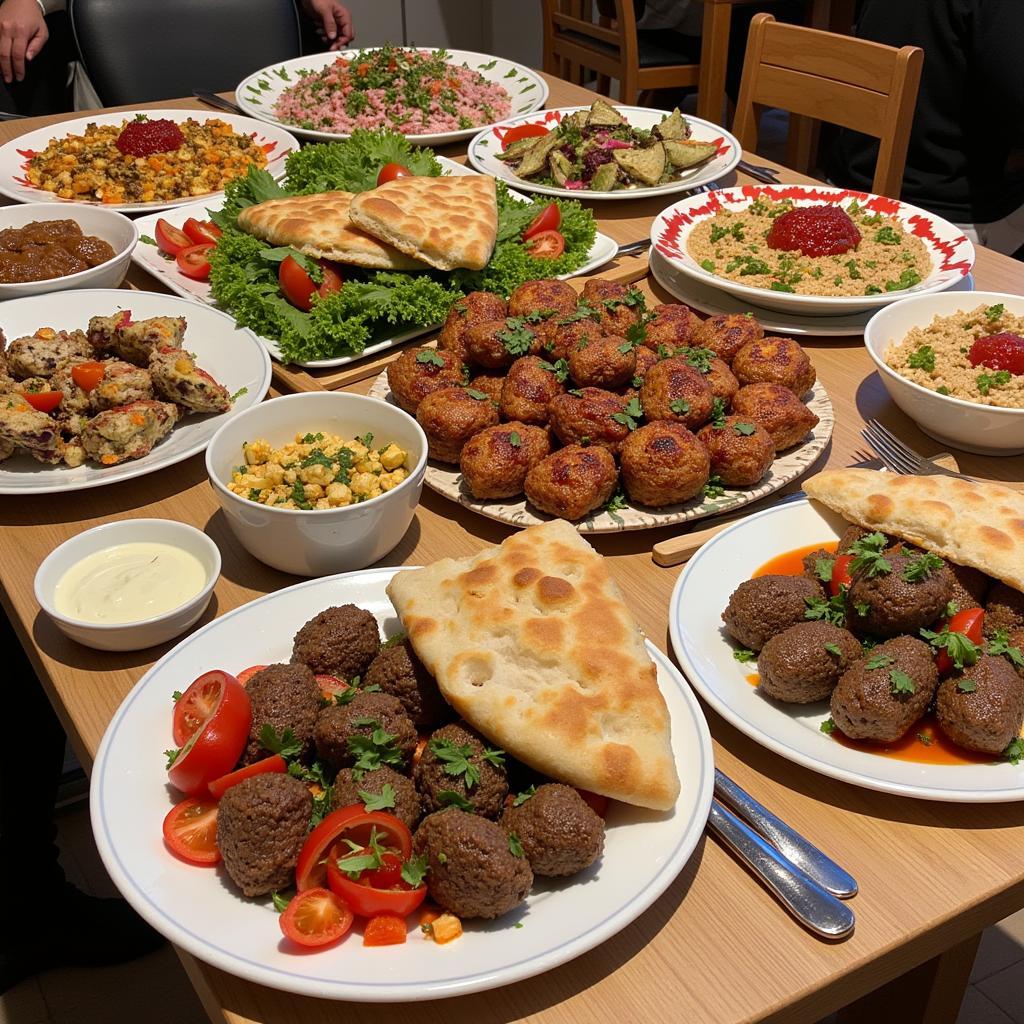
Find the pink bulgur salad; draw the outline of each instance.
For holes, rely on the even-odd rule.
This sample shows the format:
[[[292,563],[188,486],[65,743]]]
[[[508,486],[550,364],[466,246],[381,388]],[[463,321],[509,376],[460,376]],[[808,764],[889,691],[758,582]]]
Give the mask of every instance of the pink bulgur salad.
[[[380,49],[361,51],[351,60],[340,58],[320,71],[301,73],[301,80],[284,91],[275,104],[275,114],[284,122],[312,130],[350,134],[355,129],[391,128],[407,135],[431,134],[468,129],[506,119],[512,107],[508,91],[467,66],[450,63],[447,51],[421,51],[385,46]]]

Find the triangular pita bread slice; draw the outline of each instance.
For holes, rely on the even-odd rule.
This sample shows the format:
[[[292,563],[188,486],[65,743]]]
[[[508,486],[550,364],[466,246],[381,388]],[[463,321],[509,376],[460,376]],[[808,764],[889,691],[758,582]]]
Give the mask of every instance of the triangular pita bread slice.
[[[348,215],[353,194],[342,190],[324,193],[275,199],[244,208],[238,214],[237,223],[241,229],[276,246],[291,246],[308,255],[368,268],[402,270],[426,270],[424,265],[353,226]]]
[[[370,191],[359,194],[352,201],[350,215],[354,224],[405,253],[442,270],[452,270],[458,268],[483,269],[491,258],[498,230],[495,179],[481,174],[453,177],[410,176],[396,179]]]
[[[600,555],[565,521],[557,520],[524,530],[470,558],[441,560],[425,568],[397,573],[386,589],[414,648],[451,705],[485,737],[531,767],[555,779],[623,801],[660,810],[673,808],[680,788],[671,746],[669,713],[641,633]]]

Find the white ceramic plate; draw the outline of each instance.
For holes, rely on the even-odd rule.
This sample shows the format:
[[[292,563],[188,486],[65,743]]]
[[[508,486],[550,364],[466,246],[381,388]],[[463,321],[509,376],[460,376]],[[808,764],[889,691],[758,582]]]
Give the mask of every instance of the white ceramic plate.
[[[691,501],[657,510],[630,504],[616,512],[597,511],[573,524],[580,533],[612,533],[655,528],[687,522],[736,509],[773,493],[807,472],[828,445],[834,425],[834,413],[829,396],[819,380],[815,385],[806,404],[819,418],[819,422],[802,445],[787,450],[777,457],[767,475],[754,487],[746,489],[730,489],[720,498]],[[524,496],[518,499],[478,500],[462,486],[462,477],[458,467],[430,459],[426,471],[425,484],[443,496],[489,518],[522,528],[548,521],[553,517],[534,508]],[[384,371],[378,377],[368,394],[395,404]]]
[[[73,469],[66,466],[46,466],[23,454],[0,462],[0,494],[37,494],[91,488],[139,477],[175,464],[203,451],[215,432],[230,417],[262,400],[269,387],[271,375],[270,361],[262,345],[251,331],[237,327],[231,318],[213,308],[164,294],[124,290],[78,289],[59,293],[9,300],[0,306],[0,326],[9,340],[28,335],[44,325],[64,330],[85,329],[92,315],[110,315],[127,308],[136,320],[157,316],[182,316],[186,317],[185,347],[196,355],[198,363],[233,394],[246,387],[247,391],[236,399],[232,411],[215,415],[188,414],[147,456],[106,468],[89,463]]]
[[[824,317],[808,316],[792,311],[782,314],[778,311],[764,308],[720,290],[678,270],[656,249],[651,249],[649,262],[652,275],[663,288],[676,298],[695,309],[710,315],[724,315],[751,312],[766,332],[815,337],[861,337],[875,310]],[[949,293],[974,291],[974,277],[969,273],[948,289]]]
[[[176,227],[181,227],[190,216],[205,220],[209,211],[220,209],[223,204],[222,198],[212,202],[204,202],[170,211],[165,214],[142,217],[136,221],[140,235],[151,241],[141,239],[132,256],[133,262],[157,278],[167,287],[181,296],[214,305],[209,282],[192,280],[180,272],[174,260],[163,256],[153,241],[158,220],[161,216]],[[360,354],[299,362],[299,366],[318,369],[342,366],[374,355],[389,348],[429,332],[436,328],[425,327],[411,329],[383,339],[371,341]],[[589,274],[614,258],[618,244],[608,236],[598,232],[588,255],[587,262],[572,274],[562,275],[561,279]],[[473,175],[477,172],[445,157],[437,157],[446,173],[455,176]],[[273,359],[284,362],[277,340],[260,337]]]
[[[872,194],[820,185],[767,185],[755,184],[717,190],[684,198],[665,210],[651,223],[651,243],[672,266],[686,276],[729,293],[749,303],[787,313],[798,313],[808,316],[833,316],[877,309],[908,295],[942,291],[953,286],[972,270],[976,254],[971,241],[954,225],[926,211],[893,199]],[[761,196],[771,201],[792,200],[797,207],[856,201],[870,211],[896,218],[908,231],[922,240],[932,260],[932,271],[922,282],[910,289],[859,296],[810,296],[752,287],[708,272],[689,254],[687,247],[689,235],[696,225],[714,217],[719,210],[740,212]]]
[[[340,58],[351,60],[359,53],[358,48],[340,51],[308,55],[267,67],[245,78],[235,89],[236,101],[246,112],[259,119],[279,125],[304,138],[328,141],[349,138],[349,134],[304,128],[281,120],[274,112],[274,106],[284,91],[299,80],[300,72],[318,72]],[[460,50],[447,50],[449,63],[455,65],[465,64],[491,82],[501,85],[509,94],[512,114],[527,113],[544,107],[549,91],[546,81],[538,73],[523,65],[495,56]],[[439,133],[411,134],[406,136],[410,142],[423,145],[442,145],[469,138],[480,130],[480,125],[469,128]],[[374,128],[401,131],[400,126],[381,122]],[[414,47],[417,51],[436,52],[440,48],[428,47]]]
[[[539,881],[522,909],[494,922],[466,922],[466,934],[449,947],[438,947],[414,932],[400,948],[368,949],[352,934],[340,946],[312,955],[298,955],[285,949],[269,899],[247,900],[238,895],[220,870],[193,868],[169,855],[161,842],[161,821],[176,798],[167,786],[161,751],[170,742],[171,694],[214,665],[237,671],[247,664],[288,660],[294,631],[325,607],[350,602],[373,612],[387,635],[398,631],[398,622],[384,589],[397,568],[382,568],[306,582],[277,592],[228,613],[182,641],[142,678],[124,701],[106,731],[92,772],[91,815],[97,845],[111,878],[136,910],[168,939],[208,963],[261,985],[321,998],[390,1002],[439,998],[497,987],[539,974],[586,952],[628,925],[665,891],[690,857],[707,819],[713,784],[712,750],[707,726],[695,697],[671,662],[648,643],[671,716],[673,750],[684,787],[671,816],[615,804],[609,813],[604,855],[596,865],[576,879]]]
[[[582,200],[612,200],[631,199],[678,193],[692,189],[728,174],[736,167],[743,153],[735,137],[718,125],[689,115],[685,117],[692,129],[691,140],[713,142],[718,145],[718,154],[710,160],[684,173],[679,179],[655,186],[624,189],[608,192],[568,189],[539,184],[518,176],[506,163],[498,159],[495,154],[500,153],[504,134],[509,128],[524,124],[535,124],[551,129],[567,116],[590,107],[578,106],[545,111],[536,114],[515,117],[480,131],[469,145],[468,158],[478,170],[504,180],[519,190]],[[650,129],[671,112],[641,107],[617,106],[618,110],[634,128]]]
[[[35,153],[44,151],[52,139],[83,133],[89,124],[118,125],[131,120],[138,114],[144,114],[151,119],[167,119],[181,123],[191,118],[201,123],[214,118],[226,122],[239,134],[249,134],[258,144],[268,147],[268,171],[276,178],[283,176],[285,157],[299,146],[297,139],[288,131],[248,117],[219,111],[179,109],[154,110],[101,113],[66,121],[25,133],[0,147],[0,193],[18,202],[82,203],[89,199],[66,200],[30,184],[25,177],[29,158]],[[190,196],[178,200],[125,204],[95,204],[123,212],[149,212],[195,204],[197,197]],[[214,192],[203,198],[210,199],[221,196],[223,192]]]
[[[737,662],[732,655],[734,648],[723,632],[721,614],[736,587],[773,556],[811,544],[837,540],[846,524],[822,506],[804,500],[771,508],[737,522],[704,545],[684,568],[673,591],[668,614],[672,647],[686,675],[702,697],[730,723],[768,749],[813,771],[873,790],[924,799],[971,803],[1004,802],[1024,799],[1024,764],[995,763],[944,766],[903,761],[848,747],[820,731],[820,723],[830,715],[827,701],[809,705],[787,705],[765,698],[745,680],[751,668]]]

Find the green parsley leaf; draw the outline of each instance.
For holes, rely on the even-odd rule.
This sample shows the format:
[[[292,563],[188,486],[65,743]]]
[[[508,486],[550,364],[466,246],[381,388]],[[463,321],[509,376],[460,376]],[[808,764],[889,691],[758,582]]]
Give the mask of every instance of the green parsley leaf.
[[[446,365],[445,359],[436,351],[431,349],[427,349],[417,354],[416,359],[417,363],[442,367]]]
[[[369,737],[359,734],[351,735],[347,741],[347,752],[355,758],[354,768],[361,771],[372,771],[383,765],[404,765],[404,755],[394,745],[396,736],[388,733],[381,728],[376,728]]]
[[[925,746],[930,746],[934,742],[933,737],[925,733],[917,733],[916,737],[919,742]]]
[[[826,600],[822,598],[805,598],[806,607],[804,617],[809,620],[823,620],[843,629],[846,625],[844,595],[840,593]]]
[[[518,837],[514,832],[510,832],[508,838],[508,844],[510,853],[515,857],[522,858],[525,856],[522,844]]]
[[[543,369],[554,374],[559,383],[563,383],[568,377],[569,373],[567,360],[563,359],[559,359],[554,364],[548,361],[542,360],[539,365]]]
[[[916,687],[910,676],[903,672],[897,669],[892,669],[889,673],[891,684],[891,692],[897,695],[901,695],[905,694],[910,695],[916,692]]]
[[[446,864],[448,859],[446,854],[442,851],[438,853],[437,858],[438,862],[443,865]]]
[[[908,582],[918,582],[929,578],[933,571],[937,571],[943,568],[945,564],[943,559],[931,552],[925,552],[911,560],[903,570],[903,579]]]
[[[529,350],[536,336],[534,332],[525,326],[526,320],[521,317],[508,317],[506,321],[506,330],[497,332],[495,336],[502,344],[508,353],[515,356],[525,355]]]
[[[948,625],[938,632],[922,628],[919,632],[923,639],[927,640],[936,651],[943,650],[947,653],[955,668],[959,670],[976,664],[982,650],[964,634],[949,631]]]
[[[490,396],[487,393],[468,387],[464,389],[468,396],[475,400],[479,401],[488,400]]]
[[[900,236],[891,225],[886,225],[877,231],[874,237],[875,241],[885,245],[896,245],[900,244]]]
[[[1024,655],[1019,648],[1010,644],[1008,632],[1000,629],[995,631],[993,636],[986,645],[985,650],[987,654],[995,656],[1004,655],[1016,668],[1024,668]]]
[[[831,735],[837,727],[832,717],[830,717],[823,721],[819,726],[820,731],[828,735]]]
[[[505,751],[495,748],[485,748],[481,756],[489,763],[496,768],[504,767],[505,761]]]
[[[830,583],[832,579],[835,558],[818,558],[815,562],[815,574],[818,579],[825,583]]]
[[[733,658],[740,663],[748,663],[757,660],[757,654],[751,650],[743,648],[733,649]]]
[[[474,755],[474,749],[468,745],[459,745],[450,740],[443,738],[432,738],[428,743],[428,749],[444,766],[443,771],[452,777],[462,776],[467,791],[473,788],[480,780],[480,768],[470,760]]]
[[[859,617],[866,617],[870,610],[870,605],[866,602],[855,602],[855,609]]]
[[[886,545],[886,538],[881,532],[874,532],[859,539],[851,545],[850,550],[855,556],[848,566],[851,574],[864,570],[868,578],[873,578],[878,575],[889,573],[892,568],[891,563],[882,554]]]
[[[166,768],[170,769],[173,765],[181,752],[180,748],[176,749],[168,749],[163,752],[166,758]]]
[[[153,246],[157,247],[157,243],[155,239],[148,235],[140,234],[139,240],[145,244],[153,245]]]
[[[454,806],[462,810],[472,813],[474,810],[472,803],[460,794],[452,790],[441,790],[437,796],[438,803],[443,807],[450,806]]]
[[[997,321],[1005,314],[1005,304],[999,303],[986,308],[983,315],[990,321]]]
[[[291,898],[286,898],[276,891],[274,891],[271,895],[274,908],[278,913],[282,913],[287,908],[291,901]]]
[[[366,448],[371,449],[374,436],[373,432],[368,432],[361,436],[357,436],[356,440]]]
[[[183,694],[181,691],[175,690],[172,694],[172,700],[176,703],[182,698]]]
[[[537,788],[535,785],[531,785],[528,789],[519,793],[513,800],[513,806],[516,807],[520,806],[534,796]]]
[[[611,414],[611,419],[620,424],[626,426],[631,431],[637,428],[637,420],[643,416],[643,408],[638,398],[633,397],[626,404],[621,412]]]
[[[827,652],[837,657],[842,657],[843,653],[840,647],[836,643],[825,643],[824,647]]]
[[[301,754],[304,744],[297,739],[292,729],[287,728],[279,735],[272,724],[266,723],[262,727],[259,733],[260,744],[272,753],[279,754],[287,760],[296,758]]]
[[[1024,758],[1024,738],[1020,737],[1015,737],[1003,752],[1003,757],[1008,760],[1011,764],[1016,765]]]
[[[957,690],[963,693],[971,693],[977,691],[977,684],[971,679],[967,677],[961,677],[957,682]]]
[[[713,400],[712,413],[710,422],[714,429],[721,429],[725,427],[726,403],[722,397],[716,396]]]
[[[920,345],[908,358],[908,367],[913,368],[922,369],[928,372],[934,371],[935,367],[935,352],[932,346],[926,345]]]
[[[688,414],[691,407],[689,402],[681,398],[676,398],[669,401],[669,408],[671,412],[677,415],[684,416]]]
[[[1003,370],[998,370],[991,374],[985,373],[980,374],[976,379],[976,385],[980,394],[987,396],[993,387],[1003,386],[1011,381],[1012,377],[1009,371]]]
[[[895,657],[884,653],[879,653],[871,656],[865,663],[865,668],[869,670],[874,670],[887,667],[895,661]]]
[[[301,443],[310,444],[323,440],[324,436],[323,433],[307,433],[301,438]]]
[[[745,436],[750,436],[755,433],[756,427],[753,423],[740,422],[733,425],[733,429],[737,434]]]
[[[368,812],[384,810],[396,807],[396,792],[390,783],[385,783],[381,788],[380,794],[376,794],[362,789],[357,790],[357,794]]]
[[[704,499],[710,500],[722,497],[725,493],[725,489],[720,476],[716,474],[712,474],[709,478],[708,482],[702,487],[702,495]]]
[[[958,602],[954,600],[950,600],[945,607],[943,617],[947,619],[952,618],[960,609]]]
[[[412,857],[402,865],[401,874],[403,881],[414,889],[421,887],[424,878],[428,872],[428,859],[426,854]]]

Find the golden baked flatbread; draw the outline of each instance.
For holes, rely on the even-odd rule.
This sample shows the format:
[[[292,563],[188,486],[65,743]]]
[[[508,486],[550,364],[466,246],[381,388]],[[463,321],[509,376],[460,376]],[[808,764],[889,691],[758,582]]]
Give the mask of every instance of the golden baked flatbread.
[[[671,746],[669,713],[641,633],[600,555],[565,521],[557,520],[524,530],[471,558],[442,560],[423,569],[399,572],[386,588],[418,656],[434,675],[445,698],[477,730],[527,765],[555,779],[626,802],[660,810],[673,808],[680,788]]]
[[[457,268],[484,269],[493,252],[497,234],[497,210],[494,177],[480,175],[453,177],[410,176],[396,179],[373,190],[359,194],[352,201],[350,216],[356,226],[385,241],[399,250],[442,270],[452,270]]]
[[[865,469],[826,470],[805,482],[805,493],[858,525],[893,535],[957,563],[979,570],[1018,589],[1024,591],[1024,493],[1001,485],[947,476],[906,476]]]
[[[349,218],[349,210],[354,194],[342,191],[275,199],[244,208],[238,214],[237,223],[241,229],[276,246],[291,246],[308,255],[368,268],[402,270],[426,270],[423,263],[415,260],[353,226]]]

